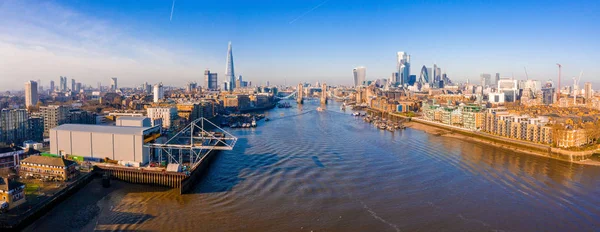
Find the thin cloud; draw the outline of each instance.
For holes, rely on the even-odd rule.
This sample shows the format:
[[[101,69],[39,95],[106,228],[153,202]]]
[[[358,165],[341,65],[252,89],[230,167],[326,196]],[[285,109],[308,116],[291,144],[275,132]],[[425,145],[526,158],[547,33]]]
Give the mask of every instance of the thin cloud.
[[[308,14],[313,11],[320,7],[329,1],[330,0],[326,0],[322,2],[316,6],[309,10],[305,12],[293,20],[289,22],[289,24],[293,24],[295,22]]]
[[[172,18],[174,10],[175,0],[173,0],[171,12],[170,17],[170,21],[172,21]]]

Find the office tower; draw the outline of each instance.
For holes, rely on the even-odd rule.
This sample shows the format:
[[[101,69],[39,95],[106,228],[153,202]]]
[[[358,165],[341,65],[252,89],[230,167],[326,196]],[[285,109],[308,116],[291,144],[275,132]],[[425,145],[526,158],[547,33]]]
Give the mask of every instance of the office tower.
[[[234,85],[238,88],[244,87],[243,84],[242,76],[240,75],[239,75],[236,81],[236,85]]]
[[[55,90],[55,83],[52,79],[52,81],[50,81],[50,92],[56,91]]]
[[[518,90],[518,82],[517,80],[509,79],[500,79],[498,83],[498,92],[500,93],[504,93],[506,102],[513,102],[517,100]]]
[[[2,109],[0,112],[0,143],[3,143],[7,145],[12,144],[20,144],[27,139],[28,131],[28,112],[24,109]]]
[[[432,80],[433,86],[438,86],[440,81],[442,80],[442,77],[441,68],[435,64],[433,65],[432,74]]]
[[[366,78],[366,67],[361,66],[353,69],[354,81],[354,87],[362,86]]]
[[[226,64],[226,68],[225,77],[229,84],[229,88],[227,89],[232,92],[235,88],[235,81],[234,64],[232,52],[232,46],[231,42],[229,42],[228,47],[227,57]]]
[[[81,92],[82,84],[83,83],[78,82],[77,84],[76,82],[75,91],[76,92]]]
[[[153,102],[157,103],[158,102],[164,98],[164,91],[162,83],[158,83],[160,84],[156,84],[153,89]]]
[[[593,95],[592,84],[590,82],[586,82],[584,86],[585,95],[584,96],[587,102],[588,101],[593,97]]]
[[[111,91],[116,91],[118,88],[117,82],[117,78],[116,77],[112,77],[114,78],[111,78]]]
[[[76,87],[76,83],[75,79],[71,79],[71,91],[75,91]]]
[[[400,82],[401,85],[406,85],[409,83],[410,77],[410,55],[406,54],[406,53],[401,51],[397,53],[397,69],[399,74]]]
[[[398,81],[399,83],[398,76],[398,72],[393,72],[391,75],[390,80],[390,84],[393,85],[397,85]]]
[[[496,73],[495,76],[495,82],[492,84],[498,85],[498,83],[500,79],[500,73]]]
[[[228,91],[229,87],[229,83],[226,81],[223,82],[222,90],[224,91]]]
[[[408,85],[411,86],[415,84],[417,80],[417,79],[416,75],[410,75],[409,78]]]
[[[427,66],[423,65],[419,76],[419,83],[423,84],[428,83],[430,83],[430,79],[429,70],[432,70],[425,67]]]
[[[487,86],[490,86],[491,84],[491,74],[482,73],[481,75],[480,73],[481,85],[485,87]]]
[[[186,91],[189,92],[193,92],[195,91],[197,87],[197,83],[193,82],[189,82],[186,87]]]
[[[44,137],[48,137],[49,130],[60,125],[64,124],[68,122],[69,110],[70,110],[68,107],[56,105],[51,105],[49,106],[40,107],[40,112],[43,118],[44,122]]]
[[[546,88],[542,88],[542,103],[546,105],[550,105],[554,103],[555,89],[555,88],[551,87]]]
[[[67,77],[60,76],[60,80],[59,91],[62,92],[66,92],[67,90]]]
[[[37,82],[33,81],[29,81],[25,83],[25,102],[26,108],[28,108],[37,105],[38,99],[38,87]]]
[[[217,90],[218,88],[218,86],[217,73],[211,73],[209,69],[206,69],[205,72],[205,88],[209,90]]]

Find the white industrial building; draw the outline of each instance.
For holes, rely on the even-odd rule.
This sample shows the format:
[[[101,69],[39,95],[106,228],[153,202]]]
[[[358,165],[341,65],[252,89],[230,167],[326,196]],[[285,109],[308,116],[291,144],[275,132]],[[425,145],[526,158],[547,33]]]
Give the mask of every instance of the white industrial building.
[[[135,117],[121,116],[116,119],[116,126],[124,126],[143,127],[151,127],[152,125],[150,118],[146,117]]]
[[[117,126],[88,125],[80,124],[64,124],[50,130],[50,153],[62,155],[72,155],[85,157],[104,158],[131,163],[135,166],[149,162],[150,149],[145,147],[144,144],[154,140],[160,136],[160,127],[139,127]]]

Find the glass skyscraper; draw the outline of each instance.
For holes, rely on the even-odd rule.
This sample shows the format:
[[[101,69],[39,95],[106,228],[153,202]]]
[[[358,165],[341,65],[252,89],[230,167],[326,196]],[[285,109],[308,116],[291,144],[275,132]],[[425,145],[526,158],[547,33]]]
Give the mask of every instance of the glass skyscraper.
[[[229,42],[228,47],[226,68],[225,77],[228,82],[229,86],[228,90],[232,92],[235,88],[235,81],[234,64],[232,52],[232,46],[231,42]]]

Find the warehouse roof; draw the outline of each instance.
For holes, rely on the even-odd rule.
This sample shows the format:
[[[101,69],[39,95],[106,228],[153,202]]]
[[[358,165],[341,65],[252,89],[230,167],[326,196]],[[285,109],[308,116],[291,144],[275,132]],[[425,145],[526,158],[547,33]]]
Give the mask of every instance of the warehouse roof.
[[[121,126],[110,126],[100,125],[78,124],[64,124],[49,130],[54,131],[52,130],[61,131],[71,131],[84,132],[103,133],[112,134],[143,135],[144,131],[149,129],[153,127],[143,127]]]
[[[37,156],[30,156],[20,161],[21,163],[25,163],[36,164],[53,166],[60,167],[66,167],[75,164],[75,162],[70,160],[65,159],[61,157],[57,157]]]
[[[116,119],[119,120],[136,121],[142,121],[146,119],[150,119],[147,117],[138,117],[124,116],[120,116]]]

